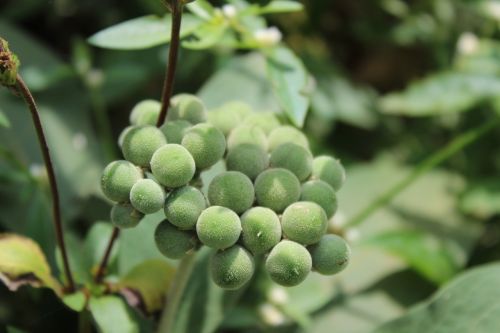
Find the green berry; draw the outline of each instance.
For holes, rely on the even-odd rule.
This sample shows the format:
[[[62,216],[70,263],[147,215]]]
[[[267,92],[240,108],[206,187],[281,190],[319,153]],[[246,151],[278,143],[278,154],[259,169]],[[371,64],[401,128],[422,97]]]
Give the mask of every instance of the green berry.
[[[307,182],[302,185],[301,196],[300,201],[310,201],[316,203],[322,207],[326,214],[327,218],[331,218],[337,210],[337,200],[335,192],[332,187],[325,182],[320,180],[312,180]]]
[[[286,125],[287,126],[281,126],[274,129],[269,135],[268,141],[269,147],[269,151],[273,152],[272,151],[281,145],[285,143],[290,142],[297,144],[304,147],[304,148],[309,149],[308,141],[305,135],[301,131],[294,127]]]
[[[187,253],[195,248],[197,244],[196,236],[193,232],[180,230],[171,224],[167,220],[163,220],[156,228],[154,237],[156,245],[159,251],[165,256],[172,259],[180,259]]]
[[[218,129],[225,135],[227,136],[231,130],[237,126],[241,121],[240,117],[235,113],[234,113],[229,110],[224,108],[220,108],[209,112],[207,114],[208,123],[212,124]]]
[[[251,207],[254,201],[255,194],[253,185],[251,181],[247,176],[240,172],[234,171],[228,171],[220,174],[213,178],[208,188],[208,198],[211,205],[222,206],[230,209],[239,214],[242,213]]]
[[[122,229],[136,227],[144,216],[145,215],[138,211],[129,203],[117,203],[112,207],[111,212],[111,221],[113,225]]]
[[[303,181],[309,177],[312,171],[313,156],[309,150],[297,144],[288,142],[290,143],[285,143],[277,147],[271,154],[270,163],[271,167],[282,168],[288,169],[295,174],[300,181]]]
[[[206,246],[218,249],[225,249],[235,244],[239,237],[241,232],[241,223],[237,214],[231,210],[227,208],[219,206],[211,206],[203,211],[199,217],[196,226],[197,235],[201,242]]]
[[[294,174],[288,170],[280,168],[276,168],[267,170],[260,174],[255,181],[255,192],[258,205],[270,208],[276,212],[280,213],[291,204],[299,199],[300,195],[300,182]]]
[[[183,120],[177,120],[173,121],[169,121],[162,125],[160,129],[166,137],[168,143],[177,144],[181,144],[183,138],[186,132],[192,125],[192,124],[187,121]]]
[[[235,245],[223,251],[219,250],[212,257],[210,263],[212,279],[221,288],[229,290],[235,290],[240,288],[248,282],[249,282],[254,273],[255,268],[253,256],[249,252],[239,245]]]
[[[350,249],[347,243],[342,237],[333,234],[329,234],[323,236],[319,242],[309,248],[311,255],[314,269],[321,274],[328,275],[336,274],[346,268],[349,262],[350,254]]]
[[[139,211],[144,214],[151,214],[156,212],[162,208],[165,200],[165,193],[162,187],[152,179],[142,179],[135,183],[130,192],[130,201],[133,207]]]
[[[139,166],[148,167],[153,154],[157,149],[166,144],[166,139],[162,132],[157,128],[153,126],[137,126],[127,131],[123,139],[122,150],[125,159]]]
[[[319,156],[314,159],[313,164],[313,168],[312,172],[313,178],[320,179],[324,181],[330,185],[337,192],[342,186],[344,182],[346,177],[345,170],[339,160],[334,159],[333,157],[327,156]]]
[[[169,188],[175,188],[186,185],[193,177],[196,171],[195,162],[188,150],[179,144],[167,144],[156,150],[151,159],[150,165],[152,173],[159,183]]]
[[[294,286],[300,284],[307,276],[311,270],[312,264],[311,256],[305,247],[295,242],[288,240],[281,240],[271,251],[265,262],[266,269],[272,280],[281,285],[286,286]]]
[[[267,140],[266,135],[263,130],[256,126],[240,125],[231,131],[228,137],[227,146],[229,150],[230,150],[241,144],[255,144],[261,147],[262,149],[267,150]]]
[[[229,150],[226,159],[226,165],[228,170],[238,171],[243,173],[253,180],[263,171],[269,166],[269,157],[266,151],[258,145],[252,144],[241,144]]]
[[[190,152],[194,159],[197,169],[205,169],[217,163],[224,155],[226,144],[224,135],[216,128],[210,124],[198,124],[189,129],[186,133],[182,141],[182,145]]]
[[[243,214],[241,218],[242,232],[242,239],[244,246],[254,254],[262,254],[266,253],[278,243],[281,239],[282,233],[280,221],[275,212],[268,208],[262,207],[254,207]]]
[[[185,120],[193,124],[202,123],[206,121],[206,109],[203,103],[199,98],[194,95],[188,94],[178,94],[171,99],[171,107],[168,114],[168,120]]]
[[[229,101],[224,104],[219,108],[223,109],[228,110],[232,113],[236,114],[239,118],[242,121],[246,119],[249,115],[253,113],[252,107],[248,104],[244,102],[240,101]]]
[[[124,138],[128,132],[134,128],[136,126],[128,126],[123,129],[118,138],[118,146],[121,148],[123,145]]]
[[[279,127],[281,124],[279,120],[274,113],[266,112],[261,112],[259,113],[254,113],[248,116],[244,121],[244,125],[256,126],[262,129],[266,135],[269,135],[274,129]]]
[[[206,203],[204,195],[196,188],[190,186],[186,186],[177,189],[170,193],[165,202],[164,209],[166,218],[174,225],[181,229],[191,229],[195,228],[199,216],[206,207]]]
[[[301,201],[292,204],[285,209],[282,216],[282,226],[284,235],[289,239],[302,244],[309,245],[318,242],[325,233],[327,228],[327,218],[323,209],[317,204],[313,202]]]
[[[131,112],[130,117],[130,123],[133,125],[155,125],[157,121],[160,112],[161,106],[161,102],[154,100],[143,100],[135,105]]]
[[[115,161],[107,165],[103,172],[101,180],[101,188],[106,197],[117,202],[128,202],[129,200],[130,191],[133,185],[143,177],[141,170],[131,163],[123,160]]]

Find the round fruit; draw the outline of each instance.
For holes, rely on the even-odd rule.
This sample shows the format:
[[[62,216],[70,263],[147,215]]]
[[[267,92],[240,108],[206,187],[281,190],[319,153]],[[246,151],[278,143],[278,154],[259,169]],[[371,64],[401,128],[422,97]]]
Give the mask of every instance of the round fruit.
[[[131,112],[130,117],[130,123],[133,125],[150,125],[154,126],[156,123],[160,112],[161,106],[161,102],[154,100],[143,100],[135,105]]]
[[[179,230],[165,219],[156,228],[154,237],[156,245],[159,251],[165,256],[172,259],[178,259],[182,257],[187,253],[195,248],[197,244],[196,235],[192,232]]]
[[[276,212],[280,213],[291,204],[299,199],[300,195],[300,182],[294,174],[288,170],[280,168],[276,168],[267,170],[260,174],[255,181],[255,192],[258,205],[270,208]]]
[[[327,228],[327,218],[323,209],[317,204],[313,202],[301,201],[292,204],[285,209],[282,216],[282,226],[284,235],[289,239],[302,244],[309,245],[318,242],[325,233]]]
[[[129,203],[117,203],[112,207],[110,216],[112,221],[113,225],[121,229],[136,227],[144,216],[145,215],[138,211]]]
[[[196,227],[197,220],[201,213],[206,207],[206,203],[204,195],[196,188],[190,186],[186,186],[177,189],[170,193],[165,202],[164,210],[166,218],[174,225],[181,229],[192,229]]]
[[[129,131],[135,127],[136,126],[128,126],[123,129],[118,138],[118,146],[121,148],[123,145],[124,138],[125,136],[128,132]]]
[[[241,232],[241,223],[238,215],[231,210],[227,208],[219,206],[211,206],[203,211],[199,217],[196,226],[198,237],[203,244],[209,247],[220,249],[225,249],[235,244],[239,237]]]
[[[239,245],[235,245],[223,251],[219,250],[213,256],[210,263],[212,279],[220,288],[231,290],[239,289],[250,280],[254,273],[255,268],[253,256],[249,252]]]
[[[267,140],[266,135],[263,130],[256,126],[240,125],[231,131],[228,137],[227,146],[229,150],[230,150],[242,144],[255,144],[261,147],[262,149],[267,150]]]
[[[286,286],[294,286],[300,284],[307,276],[311,270],[312,264],[311,256],[305,247],[295,242],[287,240],[283,240],[272,249],[265,263],[265,266],[272,280],[281,285]]]
[[[269,135],[271,132],[273,130],[281,125],[278,119],[275,114],[266,112],[262,112],[258,113],[254,113],[250,115],[244,120],[244,124],[251,126],[256,126],[262,129],[266,135]]]
[[[323,236],[319,242],[309,248],[311,255],[314,269],[318,272],[325,275],[330,275],[335,274],[343,270],[348,265],[350,256],[350,248],[344,239],[339,236],[333,234],[329,234]]]
[[[157,128],[153,126],[137,126],[127,131],[123,139],[122,150],[125,159],[139,166],[148,167],[153,154],[157,149],[166,144],[166,139],[162,132]]]
[[[274,211],[268,208],[262,207],[254,207],[243,214],[241,218],[242,232],[242,239],[244,246],[254,254],[262,254],[266,253],[278,243],[281,239],[282,234],[280,220]]]
[[[218,129],[225,135],[228,135],[231,130],[237,126],[241,121],[240,117],[235,113],[228,109],[224,108],[221,108],[214,110],[207,113],[208,124],[209,123],[213,125]]]
[[[206,109],[203,103],[199,98],[194,95],[188,94],[178,94],[171,99],[171,107],[168,116],[168,120],[176,120],[180,119],[185,120],[193,124],[202,123],[206,121]]]
[[[240,172],[234,171],[228,171],[220,174],[213,178],[208,188],[208,199],[211,205],[222,206],[230,209],[239,214],[242,213],[251,207],[254,201],[255,194],[253,185],[251,181],[247,176]]]
[[[323,181],[319,180],[312,180],[307,182],[302,185],[301,196],[300,200],[314,202],[321,206],[325,212],[328,219],[333,216],[337,209],[337,201],[335,192],[330,185]]]
[[[290,142],[297,144],[304,147],[304,148],[309,149],[308,141],[305,135],[301,131],[294,127],[286,125],[287,126],[281,126],[273,130],[269,135],[268,141],[269,147],[269,151],[273,152],[272,151],[281,145],[285,143]]]
[[[143,177],[141,170],[131,163],[123,160],[118,160],[107,165],[103,172],[101,180],[101,188],[106,197],[117,202],[128,202],[131,188],[135,183]]]
[[[186,132],[192,125],[192,124],[185,120],[176,120],[174,121],[169,121],[162,125],[160,129],[166,137],[168,143],[175,144],[181,144],[183,138]]]
[[[312,171],[313,156],[309,150],[297,144],[289,142],[290,143],[285,143],[277,147],[271,154],[270,163],[271,167],[282,168],[288,169],[295,174],[300,181],[307,179],[310,175]]]
[[[167,144],[156,150],[152,157],[150,162],[151,170],[155,178],[163,185],[169,188],[174,188],[186,185],[193,177],[196,170],[195,161],[187,149],[178,144]]]
[[[186,133],[182,141],[182,145],[190,152],[194,159],[197,169],[204,169],[213,165],[223,157],[226,147],[225,136],[216,128],[210,124],[198,124],[189,129]]]
[[[139,211],[144,214],[152,214],[156,212],[162,208],[165,200],[165,193],[162,187],[152,179],[142,179],[135,183],[130,192],[130,201],[133,207]]]
[[[228,170],[238,171],[243,173],[253,180],[263,171],[269,166],[269,158],[267,152],[259,146],[254,144],[241,144],[229,150],[226,159],[226,165]]]
[[[323,180],[331,186],[337,192],[342,186],[344,182],[346,177],[345,170],[339,160],[337,160],[329,156],[319,156],[314,159],[313,163],[313,167],[312,174],[314,178]]]
[[[245,120],[247,117],[253,113],[252,107],[248,104],[244,102],[240,101],[229,101],[224,104],[220,107],[233,113],[237,115],[241,121]]]

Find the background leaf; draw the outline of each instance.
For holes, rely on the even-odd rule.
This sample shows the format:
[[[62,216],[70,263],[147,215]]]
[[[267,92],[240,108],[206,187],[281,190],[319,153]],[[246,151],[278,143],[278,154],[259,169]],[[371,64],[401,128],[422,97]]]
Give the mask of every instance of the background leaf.
[[[4,112],[0,109],[0,126],[5,127],[10,127],[10,122]]]
[[[268,14],[277,13],[292,12],[299,11],[303,10],[303,6],[300,2],[296,1],[290,1],[276,0],[270,2],[266,5],[256,10],[256,14]]]
[[[101,333],[139,333],[139,328],[125,302],[120,297],[114,296],[104,296],[97,298],[90,298],[89,307],[93,317]]]

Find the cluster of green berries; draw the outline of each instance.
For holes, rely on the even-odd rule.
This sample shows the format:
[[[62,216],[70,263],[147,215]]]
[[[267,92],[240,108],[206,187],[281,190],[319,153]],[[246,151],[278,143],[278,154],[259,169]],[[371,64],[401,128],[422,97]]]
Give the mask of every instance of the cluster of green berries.
[[[272,280],[284,286],[293,286],[302,282],[312,270],[328,275],[338,273],[348,265],[350,251],[347,243],[338,235],[326,234],[328,221],[337,209],[336,191],[340,190],[345,178],[345,172],[338,160],[327,156],[312,157],[307,139],[301,131],[289,125],[283,125],[276,115],[269,113],[254,113],[248,105],[238,102],[230,102],[215,110],[208,112],[200,99],[192,95],[183,94],[173,97],[166,123],[158,129],[155,125],[160,109],[160,102],[148,100],[139,103],[133,109],[130,118],[131,125],[120,134],[119,143],[125,159],[110,163],[104,170],[101,183],[103,192],[109,199],[116,202],[111,211],[111,222],[119,228],[135,227],[146,214],[151,214],[163,209],[166,219],[158,225],[154,236],[157,247],[167,258],[178,259],[202,245],[216,249],[211,261],[211,274],[214,282],[222,288],[238,289],[250,280],[255,271],[255,258],[265,259],[265,267]],[[200,173],[224,159],[226,170],[211,179],[205,194],[200,189]]]

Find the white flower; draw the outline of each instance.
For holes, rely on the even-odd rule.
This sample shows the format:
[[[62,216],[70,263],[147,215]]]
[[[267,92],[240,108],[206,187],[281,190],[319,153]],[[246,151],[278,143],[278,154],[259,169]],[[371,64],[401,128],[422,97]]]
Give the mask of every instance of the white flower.
[[[268,27],[270,28],[260,29],[254,32],[254,37],[257,41],[260,44],[264,46],[271,46],[276,44],[280,42],[282,38],[282,34],[278,28],[276,27]]]
[[[271,304],[267,303],[263,304],[263,305],[259,306],[258,311],[263,321],[267,324],[273,326],[278,326],[284,324],[286,319],[284,315],[277,308]]]
[[[288,294],[284,287],[275,286],[269,291],[268,296],[269,301],[273,303],[274,304],[285,304],[288,300]]]
[[[222,11],[225,17],[226,16],[228,18],[234,18],[237,14],[237,8],[233,5],[227,4],[223,6],[222,7]]]
[[[479,41],[476,35],[470,32],[464,32],[460,37],[457,44],[457,48],[458,52],[465,55],[469,55],[474,53],[478,51],[479,45]]]

